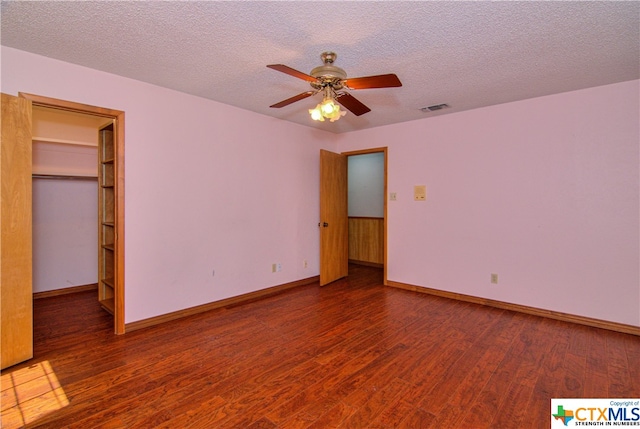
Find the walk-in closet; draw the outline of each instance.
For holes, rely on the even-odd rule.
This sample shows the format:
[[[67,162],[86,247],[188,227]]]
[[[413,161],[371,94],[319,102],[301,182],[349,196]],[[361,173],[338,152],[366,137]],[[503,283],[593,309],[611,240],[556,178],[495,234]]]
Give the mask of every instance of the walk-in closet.
[[[99,205],[98,158],[99,129],[111,121],[106,118],[55,109],[33,106],[33,207],[33,291],[36,297],[62,293],[69,288],[79,290],[84,287],[97,289],[98,277],[99,228],[97,224]]]

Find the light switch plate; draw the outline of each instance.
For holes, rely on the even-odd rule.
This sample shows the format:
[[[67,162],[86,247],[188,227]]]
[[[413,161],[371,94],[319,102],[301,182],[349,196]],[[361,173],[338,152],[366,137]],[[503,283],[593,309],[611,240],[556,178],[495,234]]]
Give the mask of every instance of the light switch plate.
[[[414,200],[417,201],[426,201],[427,194],[426,189],[426,185],[415,185],[414,188]]]

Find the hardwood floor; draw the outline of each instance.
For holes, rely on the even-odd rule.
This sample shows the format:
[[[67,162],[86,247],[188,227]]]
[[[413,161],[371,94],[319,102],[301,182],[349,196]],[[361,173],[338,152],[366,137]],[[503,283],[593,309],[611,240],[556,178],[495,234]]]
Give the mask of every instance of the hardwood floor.
[[[381,286],[381,269],[351,265],[349,277],[321,289],[316,285],[303,286],[265,299],[212,311],[121,336],[112,335],[113,321],[99,306],[93,291],[35,300],[34,359],[2,372],[2,427],[91,428],[316,428],[550,428],[551,397],[640,398],[640,337]]]

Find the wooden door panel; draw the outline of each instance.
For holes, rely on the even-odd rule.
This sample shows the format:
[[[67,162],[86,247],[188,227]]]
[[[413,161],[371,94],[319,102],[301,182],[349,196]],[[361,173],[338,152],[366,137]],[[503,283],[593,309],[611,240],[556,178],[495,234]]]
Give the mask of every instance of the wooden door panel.
[[[348,211],[347,188],[347,157],[329,151],[321,150],[320,155],[320,279],[320,285],[325,285],[348,275]]]
[[[0,168],[0,227],[1,231],[0,252],[0,309],[2,326],[1,330],[0,367],[4,368],[31,358],[33,354],[32,289],[32,184],[31,180],[32,160],[32,133],[31,115],[32,105],[30,101],[5,94],[1,94],[2,118]]]

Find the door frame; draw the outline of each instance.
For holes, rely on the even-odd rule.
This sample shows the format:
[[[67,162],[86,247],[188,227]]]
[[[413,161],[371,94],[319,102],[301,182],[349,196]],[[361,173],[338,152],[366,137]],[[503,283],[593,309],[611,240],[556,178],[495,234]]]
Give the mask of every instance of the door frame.
[[[341,154],[348,157],[351,156],[375,153],[384,153],[384,193],[383,216],[383,285],[388,286],[387,275],[387,215],[387,183],[388,161],[388,147],[379,147],[377,148],[365,149],[361,150],[342,152]]]
[[[124,136],[125,112],[118,110],[89,105],[26,93],[19,92],[17,96],[30,100],[33,106],[38,106],[103,117],[115,120],[115,131],[114,135],[115,141],[114,168],[115,181],[114,185],[116,214],[115,246],[116,252],[115,268],[114,307],[114,334],[125,334],[124,296],[125,292],[124,273],[124,155]]]

